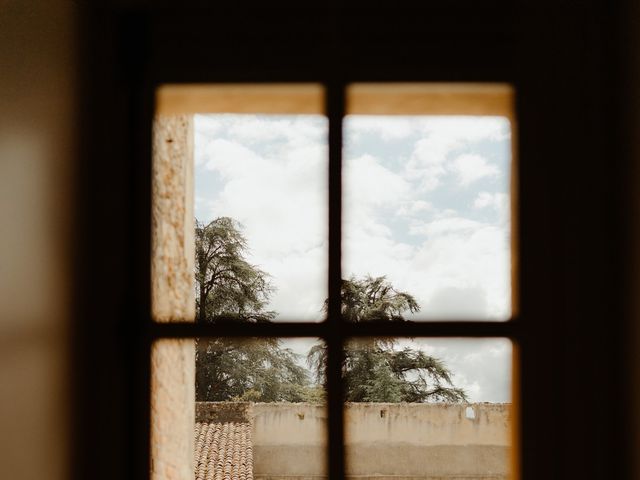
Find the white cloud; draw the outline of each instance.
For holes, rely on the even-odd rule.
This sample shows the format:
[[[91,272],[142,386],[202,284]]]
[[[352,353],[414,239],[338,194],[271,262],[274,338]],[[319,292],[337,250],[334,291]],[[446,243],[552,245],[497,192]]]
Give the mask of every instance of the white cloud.
[[[345,179],[345,233],[343,263],[346,274],[365,275],[385,275],[398,288],[413,293],[423,310],[413,318],[441,319],[452,318],[479,319],[506,319],[510,314],[510,262],[509,227],[506,215],[499,215],[501,222],[488,223],[472,212],[463,216],[452,209],[426,200],[424,196],[439,187],[464,185],[472,189],[474,183],[483,178],[502,176],[498,166],[487,162],[485,158],[473,153],[460,154],[451,160],[452,152],[458,152],[472,141],[487,139],[499,142],[508,139],[508,122],[501,118],[433,117],[414,119],[411,129],[423,132],[413,146],[412,154],[404,166],[367,155],[360,157],[363,172],[370,171],[372,177],[379,180],[363,186],[366,174],[354,175],[347,169]],[[395,123],[397,119],[379,119],[375,123],[368,118],[363,129],[382,128],[386,120]],[[509,198],[495,194],[492,199],[496,206]],[[478,205],[488,200],[482,197]],[[358,193],[350,197],[349,191]],[[405,226],[397,222],[402,218]]]
[[[384,117],[376,115],[351,115],[345,117],[344,121],[346,136],[344,137],[352,140],[356,140],[362,137],[363,134],[373,134],[385,141],[396,140],[400,140],[408,137],[415,133],[416,129],[416,124],[411,118],[405,117]]]
[[[453,162],[451,168],[456,174],[460,185],[466,187],[479,180],[485,178],[495,178],[499,176],[500,172],[497,166],[489,163],[484,157],[476,154],[464,154],[457,157]]]
[[[474,208],[479,209],[490,207],[497,209],[501,208],[504,203],[508,198],[506,194],[502,193],[493,193],[484,191],[479,193],[475,200],[473,204]]]
[[[370,115],[350,115],[345,117],[344,121],[347,138],[360,139],[363,134],[373,134],[387,141],[405,139],[417,133],[427,136],[434,136],[444,139],[448,142],[490,140],[497,141],[508,140],[510,133],[509,120],[505,117],[452,116],[392,116]]]
[[[474,285],[465,287],[450,286],[436,289],[429,300],[428,307],[430,311],[443,312],[439,315],[446,318],[449,317],[455,319],[472,319],[478,316],[479,313],[483,314],[488,310],[486,290],[479,285]]]
[[[415,234],[421,234],[427,236],[441,236],[449,234],[464,233],[470,234],[483,226],[480,222],[461,217],[451,216],[440,217],[430,222],[418,221],[413,222],[410,227],[410,233]]]
[[[221,133],[225,126],[226,122],[223,115],[196,115],[194,119],[194,130],[196,134],[201,134],[204,138],[209,139],[216,135]]]
[[[217,138],[209,142],[205,149],[206,159],[205,167],[209,170],[216,171],[221,175],[223,179],[231,179],[240,177],[248,174],[257,169],[268,170],[268,167],[260,156],[250,149],[238,143],[221,138]]]
[[[498,223],[503,224],[508,224],[510,221],[509,215],[510,211],[510,198],[507,194],[499,192],[494,192],[494,193],[483,191],[478,194],[473,203],[473,207],[479,210],[489,208],[494,210],[498,215]]]
[[[280,116],[276,119],[263,116],[248,115],[250,116],[235,116],[231,119],[228,131],[229,137],[240,142],[253,144],[259,142],[287,141],[289,147],[298,147],[321,141],[323,134],[323,126],[326,121],[323,117],[318,115]]]
[[[269,305],[269,309],[281,313],[280,320],[311,320],[320,321],[323,317],[322,306],[327,296],[326,283],[328,256],[328,246],[326,242],[310,250],[292,253],[285,256],[271,256],[265,259],[262,268],[270,274],[278,289]]]
[[[431,203],[423,200],[413,200],[402,203],[396,212],[396,215],[403,216],[412,217],[424,214],[426,212],[432,211],[434,207]]]
[[[439,220],[424,227],[427,238],[413,257],[411,273],[407,275],[407,284],[413,286],[420,297],[423,310],[421,317],[434,319],[449,318],[481,319],[485,318],[506,319],[510,313],[510,263],[509,246],[505,229],[462,219]],[[458,297],[458,302],[453,301],[454,296]]]
[[[343,263],[346,273],[358,275],[386,275],[393,285],[414,295],[423,309],[412,318],[441,319],[506,319],[510,314],[510,247],[508,239],[509,233],[507,224],[491,224],[460,216],[454,212],[446,211],[438,214],[431,220],[413,218],[407,223],[408,233],[416,237],[416,243],[410,244],[397,240],[393,230],[381,234],[367,228],[366,224],[346,225]]]
[[[421,128],[422,131],[429,134],[435,134],[439,137],[465,141],[477,141],[485,139],[497,141],[509,139],[510,133],[510,126],[507,117],[453,116],[427,116],[420,118]]]
[[[399,175],[382,165],[380,160],[370,155],[364,155],[356,158],[349,159],[345,162],[344,177],[345,202],[374,206],[386,205],[402,201],[406,196],[410,188],[409,184]]]
[[[421,188],[426,191],[432,191],[442,184],[443,179],[450,169],[458,174],[463,185],[467,185],[480,178],[492,174],[492,165],[485,165],[473,158],[466,158],[462,154],[451,166],[449,158],[454,152],[458,151],[473,142],[488,140],[496,142],[508,139],[510,134],[508,119],[501,117],[469,117],[447,116],[445,117],[417,117],[415,121],[416,129],[423,135],[415,144],[413,151],[405,167],[405,174],[407,178],[420,181]]]
[[[426,191],[431,191],[438,187],[441,183],[441,179],[447,172],[445,167],[447,156],[454,145],[447,140],[437,137],[421,139],[416,142],[413,152],[405,168],[405,175],[410,179],[420,181],[422,189]]]
[[[344,224],[347,229],[353,227],[367,235],[391,236],[392,230],[380,221],[379,217],[383,211],[394,212],[406,200],[410,192],[410,185],[402,176],[383,166],[380,160],[370,155],[364,155],[359,157],[346,160],[344,168],[343,185]]]
[[[465,389],[471,402],[511,402],[512,366],[512,345],[509,340],[500,338],[487,338],[485,339],[419,339],[406,344],[415,348],[419,348],[429,354],[437,357],[444,361],[453,374],[453,382],[457,386]]]
[[[217,187],[216,191],[203,188],[197,192],[199,212],[208,207],[207,220],[222,216],[229,216],[241,222],[250,250],[248,260],[270,274],[277,290],[273,296],[270,307],[281,314],[281,318],[319,320],[322,316],[320,309],[326,296],[327,240],[327,165],[326,146],[320,141],[326,131],[326,123],[310,121],[306,124],[279,117],[270,122],[269,118],[246,117],[238,116],[223,116],[221,129],[204,147],[205,162],[196,166],[196,172],[207,170],[217,175]],[[196,117],[196,126],[199,126],[200,117]]]

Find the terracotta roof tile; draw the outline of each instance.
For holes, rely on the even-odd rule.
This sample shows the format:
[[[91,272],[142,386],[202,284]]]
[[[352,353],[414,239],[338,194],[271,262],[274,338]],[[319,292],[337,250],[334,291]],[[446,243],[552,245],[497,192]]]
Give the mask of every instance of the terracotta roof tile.
[[[251,437],[251,428],[249,423],[218,423],[196,422],[195,427],[195,456],[194,463],[196,480],[253,480],[253,457]]]

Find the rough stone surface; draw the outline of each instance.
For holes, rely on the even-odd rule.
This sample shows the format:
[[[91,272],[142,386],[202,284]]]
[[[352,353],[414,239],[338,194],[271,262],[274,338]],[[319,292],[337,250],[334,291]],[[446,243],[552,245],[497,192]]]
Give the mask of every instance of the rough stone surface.
[[[194,450],[193,437],[193,426],[195,422],[195,382],[194,365],[195,357],[194,342],[190,340],[166,339],[155,343],[152,352],[151,443],[151,479],[156,480],[193,480],[193,454]]]
[[[155,321],[193,321],[195,314],[194,287],[193,146],[192,118],[188,116],[164,116],[155,119],[153,133],[152,272],[152,313]],[[151,479],[156,480],[193,480],[193,427],[195,420],[195,353],[193,340],[162,340],[155,343],[152,350],[151,417]]]
[[[152,312],[155,321],[192,321],[195,316],[194,280],[195,244],[194,240],[193,155],[193,120],[191,116],[160,116],[155,119],[153,131],[153,177],[152,232]]]

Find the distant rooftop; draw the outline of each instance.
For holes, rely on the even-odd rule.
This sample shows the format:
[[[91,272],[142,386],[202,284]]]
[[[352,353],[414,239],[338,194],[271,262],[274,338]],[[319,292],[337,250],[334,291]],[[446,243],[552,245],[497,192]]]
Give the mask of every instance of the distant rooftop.
[[[194,467],[196,480],[253,480],[253,454],[250,423],[245,422],[196,422],[195,427],[195,450]]]

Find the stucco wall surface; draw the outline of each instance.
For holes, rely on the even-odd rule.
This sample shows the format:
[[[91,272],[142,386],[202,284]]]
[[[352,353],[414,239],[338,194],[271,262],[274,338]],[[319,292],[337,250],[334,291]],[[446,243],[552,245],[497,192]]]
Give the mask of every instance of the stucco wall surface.
[[[254,480],[270,480],[300,480],[326,477],[327,468],[327,411],[325,406],[300,403],[259,403],[252,406],[251,417],[253,428],[252,434],[254,453]]]
[[[345,406],[345,438],[348,478],[362,480],[445,480],[503,480],[508,478],[510,445],[511,406],[507,404],[413,404],[358,403]],[[308,480],[326,477],[326,459],[327,419],[326,409],[323,405],[275,403],[269,404],[253,404],[245,410],[253,426],[254,476],[255,480]]]
[[[459,405],[435,404],[351,404],[346,406],[345,419],[345,441],[347,460],[347,474],[356,478],[419,478],[476,479],[489,480],[506,478],[508,471],[510,428],[510,414],[508,406],[492,404]]]

